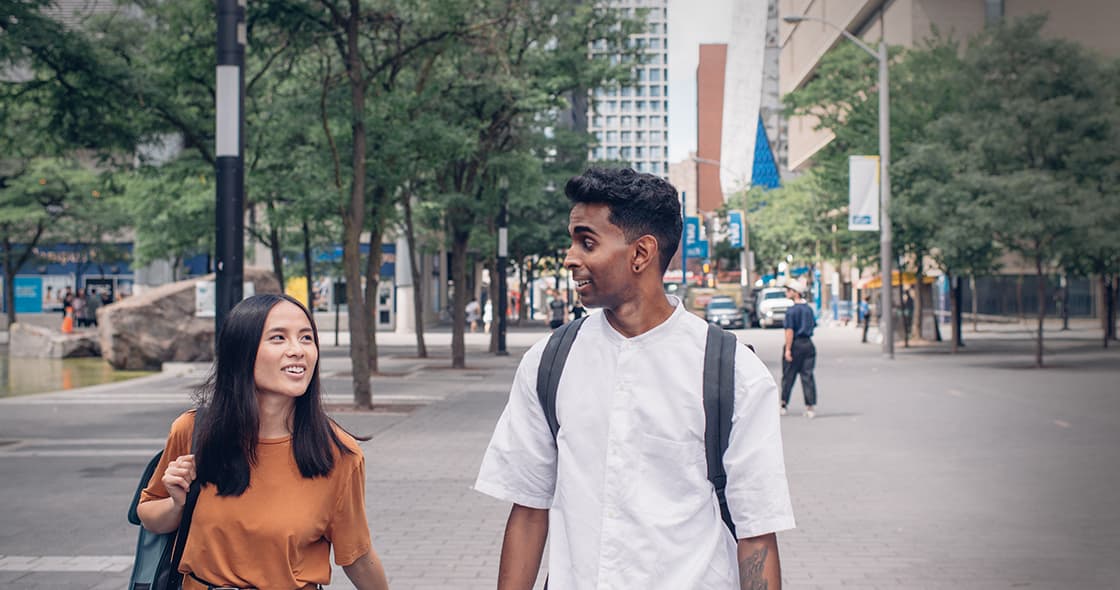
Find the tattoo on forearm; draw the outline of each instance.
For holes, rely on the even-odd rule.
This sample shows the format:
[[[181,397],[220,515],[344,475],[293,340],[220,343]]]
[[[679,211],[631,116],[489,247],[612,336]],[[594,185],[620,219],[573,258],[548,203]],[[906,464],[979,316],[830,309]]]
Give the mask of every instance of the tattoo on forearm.
[[[769,587],[764,575],[764,568],[769,548],[763,547],[746,558],[739,563],[740,581],[740,588],[743,590],[765,590]]]

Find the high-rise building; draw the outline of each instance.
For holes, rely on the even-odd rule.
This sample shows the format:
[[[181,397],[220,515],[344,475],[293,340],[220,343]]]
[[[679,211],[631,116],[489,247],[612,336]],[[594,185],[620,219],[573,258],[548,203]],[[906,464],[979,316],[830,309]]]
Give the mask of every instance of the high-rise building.
[[[668,0],[613,0],[610,5],[632,17],[642,9],[648,10],[645,31],[631,37],[632,42],[644,50],[642,61],[634,66],[634,86],[598,88],[592,94],[588,118],[588,129],[597,140],[588,157],[594,161],[628,162],[635,170],[667,177],[669,172],[668,159],[669,146],[668,135]],[[591,51],[598,53],[606,52],[605,46],[594,46]]]

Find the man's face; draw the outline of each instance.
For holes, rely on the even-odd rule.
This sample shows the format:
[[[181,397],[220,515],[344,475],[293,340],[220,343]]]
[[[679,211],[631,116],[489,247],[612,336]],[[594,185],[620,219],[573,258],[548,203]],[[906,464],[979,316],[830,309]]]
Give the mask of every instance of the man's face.
[[[563,265],[572,273],[578,295],[584,306],[613,309],[637,294],[637,276],[631,269],[633,258],[633,245],[626,242],[623,230],[608,220],[610,212],[608,205],[578,203],[571,209],[569,231],[573,242],[568,251]]]

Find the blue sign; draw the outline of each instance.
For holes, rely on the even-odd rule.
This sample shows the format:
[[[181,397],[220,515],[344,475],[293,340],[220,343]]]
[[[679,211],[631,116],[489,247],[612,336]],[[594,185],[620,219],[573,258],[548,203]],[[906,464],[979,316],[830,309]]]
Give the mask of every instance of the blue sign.
[[[16,313],[43,313],[42,302],[43,297],[42,290],[42,278],[38,277],[20,277],[16,276],[13,284],[14,290],[15,309]]]
[[[733,248],[742,248],[744,244],[744,223],[743,212],[739,211],[730,211],[728,217],[729,245]]]
[[[686,254],[688,258],[701,258],[705,259],[709,257],[709,243],[707,240],[703,240],[686,247]]]
[[[686,248],[690,247],[696,244],[700,241],[700,221],[699,217],[693,216],[686,216],[684,228],[685,236],[685,244]],[[690,252],[688,256],[693,256]]]

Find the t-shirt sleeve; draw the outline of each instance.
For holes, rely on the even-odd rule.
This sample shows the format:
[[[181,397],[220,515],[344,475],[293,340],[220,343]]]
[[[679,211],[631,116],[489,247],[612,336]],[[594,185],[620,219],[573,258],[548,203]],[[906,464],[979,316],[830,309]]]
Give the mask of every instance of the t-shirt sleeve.
[[[736,527],[736,535],[741,539],[791,529],[795,526],[785,466],[780,426],[779,397],[776,383],[768,370],[755,354],[740,345],[736,358],[736,396],[729,445],[724,457],[724,465],[728,477],[726,491],[728,506]]]
[[[194,424],[195,413],[190,411],[182,414],[173,422],[162,456],[146,487],[142,490],[139,503],[168,498],[169,494],[162,482],[162,478],[170,462],[176,459],[180,456],[190,454],[191,440]]]
[[[335,563],[341,566],[348,566],[371,550],[370,534],[365,511],[365,477],[364,458],[359,449],[357,457],[344,456],[354,460],[345,462],[341,465],[348,468],[340,474],[337,489],[338,495],[333,514],[325,536],[332,543]]]
[[[474,487],[478,491],[496,498],[531,508],[546,509],[551,507],[555,486],[557,462],[557,448],[536,393],[537,370],[546,342],[546,338],[529,350],[523,358],[516,374],[507,404],[498,422],[486,452]]]

